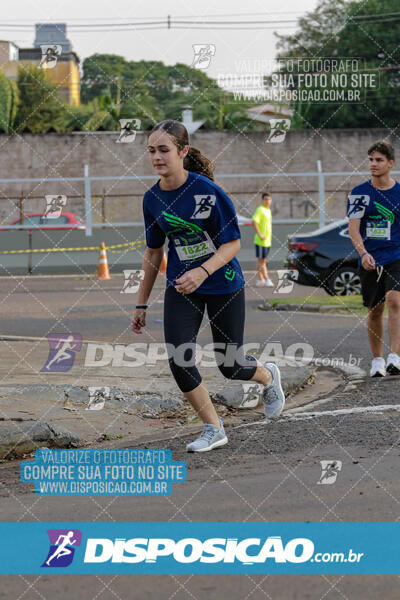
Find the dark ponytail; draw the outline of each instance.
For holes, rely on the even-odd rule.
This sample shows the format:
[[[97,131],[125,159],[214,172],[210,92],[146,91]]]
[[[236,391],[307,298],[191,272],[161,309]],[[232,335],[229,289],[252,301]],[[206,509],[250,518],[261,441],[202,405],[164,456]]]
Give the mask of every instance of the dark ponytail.
[[[214,166],[211,160],[204,156],[197,148],[190,146],[187,154],[184,160],[184,167],[185,169],[193,172],[202,174],[212,180],[214,180]]]
[[[183,165],[186,170],[201,174],[214,181],[214,165],[212,161],[203,155],[197,148],[190,146],[187,154],[184,159]],[[173,120],[164,120],[154,126],[152,130],[149,132],[149,136],[154,132],[158,130],[166,131],[172,138],[174,143],[179,150],[181,150],[187,145],[189,145],[189,136],[186,127],[180,122]]]

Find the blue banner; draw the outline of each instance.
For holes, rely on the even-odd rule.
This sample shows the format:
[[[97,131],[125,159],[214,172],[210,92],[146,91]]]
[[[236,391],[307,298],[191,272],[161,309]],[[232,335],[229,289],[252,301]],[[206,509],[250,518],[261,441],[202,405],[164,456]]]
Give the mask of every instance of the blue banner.
[[[21,461],[20,472],[21,481],[34,483],[35,494],[44,495],[68,496],[85,495],[171,495],[173,483],[186,481],[186,463],[182,461],[173,461],[171,450],[165,449],[146,450],[130,449],[37,449],[35,453],[35,461]]]
[[[281,523],[259,522],[237,523],[184,522],[114,523],[33,523],[1,523],[0,574],[106,574],[110,573],[149,574],[185,573],[190,574],[268,574],[400,574],[400,523]]]

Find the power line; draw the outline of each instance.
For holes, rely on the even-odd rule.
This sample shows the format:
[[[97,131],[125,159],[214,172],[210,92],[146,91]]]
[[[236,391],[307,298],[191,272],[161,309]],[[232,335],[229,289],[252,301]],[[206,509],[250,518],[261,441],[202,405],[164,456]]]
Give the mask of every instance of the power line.
[[[82,18],[78,20],[82,22],[67,24],[70,30],[85,28],[89,31],[94,30],[96,31],[105,28],[134,27],[139,27],[163,25],[169,26],[184,25],[189,25],[190,27],[202,25],[221,25],[225,27],[238,27],[255,26],[260,27],[266,25],[297,23],[297,19],[275,20],[232,20],[216,21],[215,18],[220,17],[230,18],[244,15],[248,17],[252,16],[263,15],[267,16],[266,12],[260,13],[243,13],[219,15],[212,15],[205,19],[194,15],[191,17],[185,16],[173,17],[169,16],[151,20],[147,17],[126,17],[113,22],[107,21],[103,23],[103,18],[93,19],[89,19]],[[387,13],[379,13],[373,14],[348,16],[348,20],[358,22],[362,22],[374,19],[374,23],[379,22],[395,21],[400,19],[400,12],[389,12]],[[5,20],[0,22],[0,29],[10,29],[15,28],[19,30],[30,28],[41,23]],[[290,15],[296,12],[268,12],[268,15],[274,14],[277,15]],[[76,19],[69,19],[70,22]],[[44,26],[49,23],[43,23]],[[203,20],[195,20],[199,18]],[[91,22],[83,22],[89,20]]]
[[[222,17],[233,17],[244,16],[248,17],[264,15],[264,16],[275,15],[288,15],[303,14],[305,11],[268,11],[270,10],[257,13],[241,13],[221,14],[207,15],[211,19]],[[109,21],[108,17],[99,18],[87,17],[75,18],[70,18],[60,19],[56,22],[59,24],[64,22],[63,21],[69,22],[70,21],[89,21],[92,23],[96,21]],[[116,21],[132,21],[149,20],[153,18],[153,16],[149,17],[118,17]],[[47,22],[43,23],[38,23],[37,20],[27,19],[18,19],[18,24],[28,24],[32,25],[41,24],[48,24]],[[191,19],[204,18],[204,15],[180,15],[172,18],[176,19]],[[15,20],[11,19],[6,19],[1,22],[5,24],[14,23]]]

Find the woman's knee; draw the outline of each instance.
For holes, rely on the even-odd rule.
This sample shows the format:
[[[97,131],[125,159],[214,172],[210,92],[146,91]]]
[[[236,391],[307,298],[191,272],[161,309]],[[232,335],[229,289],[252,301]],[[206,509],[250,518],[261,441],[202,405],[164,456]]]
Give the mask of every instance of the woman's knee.
[[[225,365],[224,363],[217,365],[221,373],[225,378],[234,380],[239,379],[243,380],[248,378],[248,369],[255,370],[257,367],[257,361],[253,356],[249,355],[244,355],[244,357],[238,358],[233,365]]]
[[[191,391],[195,388],[200,384],[202,380],[200,374],[198,370],[194,365],[190,366],[181,366],[175,362],[174,358],[169,358],[169,364],[171,372],[179,388],[183,392],[187,392]]]
[[[221,373],[225,378],[230,379],[236,379],[235,374],[236,374],[238,370],[238,366],[231,366],[231,367],[223,365],[219,365],[219,369]]]

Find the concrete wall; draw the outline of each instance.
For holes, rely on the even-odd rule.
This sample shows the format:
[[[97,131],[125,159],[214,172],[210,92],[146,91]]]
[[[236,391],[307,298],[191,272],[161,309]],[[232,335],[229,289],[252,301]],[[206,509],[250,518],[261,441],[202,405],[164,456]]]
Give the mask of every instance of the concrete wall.
[[[324,171],[356,171],[352,177],[328,177],[326,181],[326,202],[328,215],[337,218],[343,217],[346,196],[352,187],[367,177],[356,174],[359,170],[367,170],[366,150],[374,140],[385,137],[398,147],[398,138],[385,129],[370,130],[330,130],[289,132],[284,142],[279,144],[265,144],[265,133],[256,132],[239,135],[233,132],[198,132],[191,137],[191,145],[199,147],[204,154],[216,162],[216,173],[266,173],[265,177],[258,179],[221,179],[217,181],[232,197],[238,213],[249,216],[258,204],[259,193],[267,187],[272,191],[274,200],[272,207],[274,218],[302,218],[314,214],[311,203],[318,204],[317,177],[294,178],[290,177],[269,178],[268,173],[280,172],[285,173],[316,171],[317,161],[321,159]],[[124,175],[137,175],[137,180],[131,181],[93,182],[92,195],[107,193],[106,216],[109,221],[142,221],[142,195],[157,179],[143,180],[140,175],[153,175],[146,150],[147,138],[146,134],[137,134],[135,142],[128,144],[116,144],[114,135],[66,135],[54,134],[13,136],[0,135],[0,144],[3,150],[0,171],[0,178],[41,178],[43,182],[28,184],[0,184],[0,222],[8,222],[19,217],[18,199],[24,196],[24,211],[29,212],[45,210],[44,194],[65,194],[68,198],[67,209],[83,216],[83,182],[48,183],[45,178],[82,176],[84,163],[89,164],[91,175],[114,175],[118,178]],[[93,198],[94,222],[101,222],[101,201]]]

